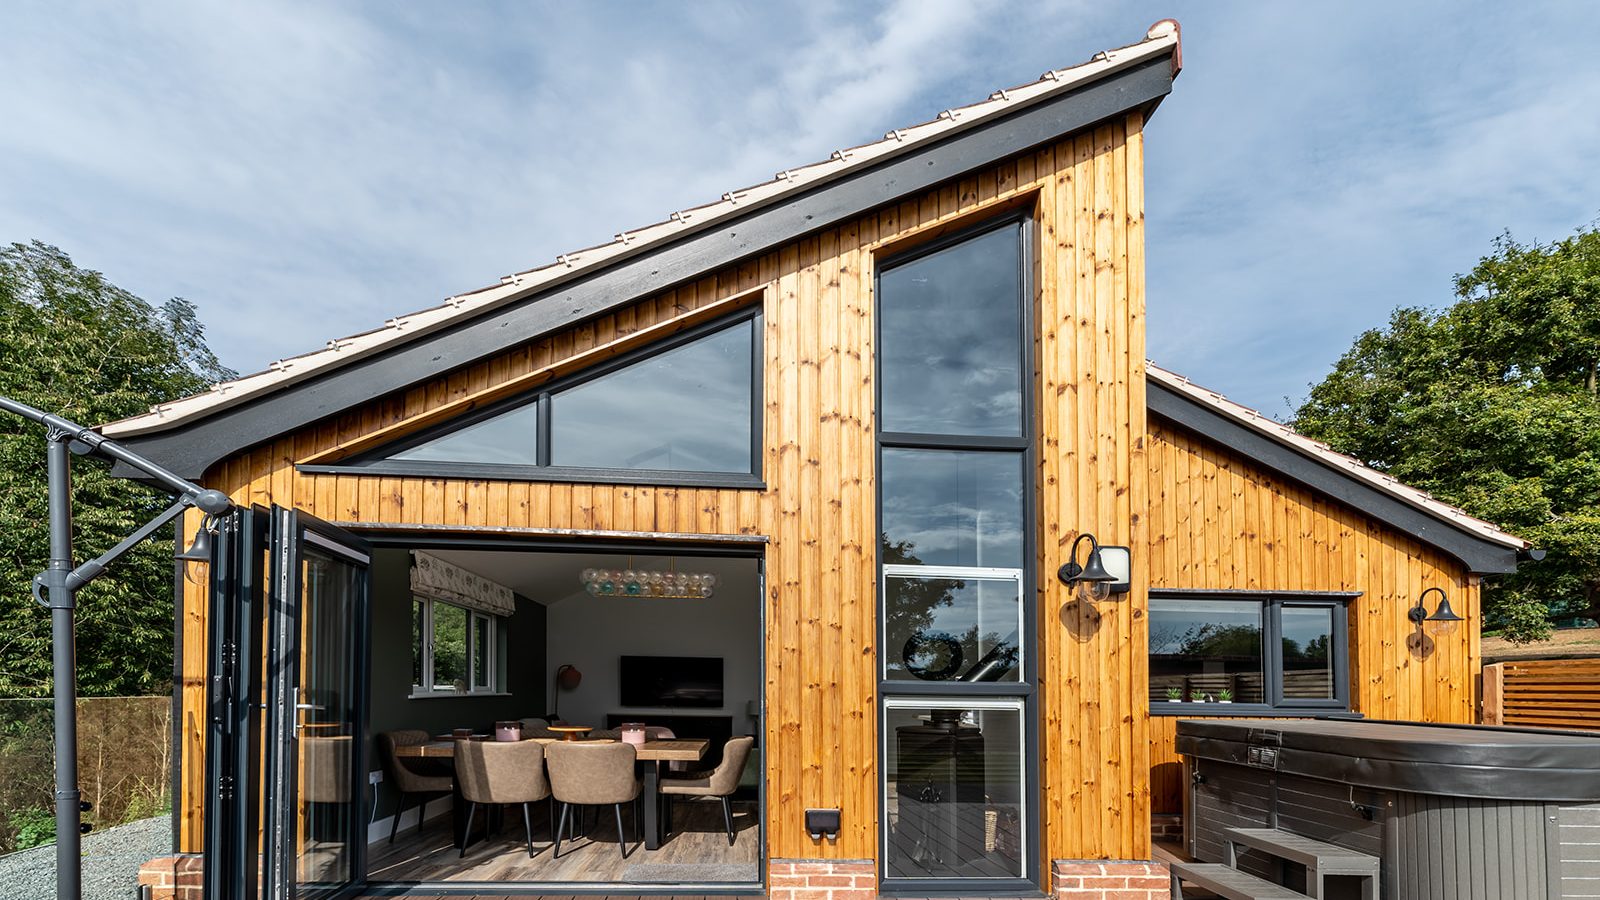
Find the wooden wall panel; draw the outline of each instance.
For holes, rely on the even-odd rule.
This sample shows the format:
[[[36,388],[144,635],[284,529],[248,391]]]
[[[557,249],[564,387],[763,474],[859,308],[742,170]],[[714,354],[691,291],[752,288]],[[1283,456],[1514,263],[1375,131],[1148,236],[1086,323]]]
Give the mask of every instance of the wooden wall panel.
[[[1148,553],[1150,588],[1360,591],[1349,607],[1350,693],[1354,710],[1372,718],[1444,722],[1473,722],[1476,708],[1474,681],[1478,668],[1479,584],[1458,561],[1393,531],[1349,508],[1266,471],[1200,436],[1157,419],[1150,423]],[[1178,813],[1182,774],[1174,747],[1175,717],[1156,717],[1151,727],[1151,788],[1155,812]],[[1405,616],[1422,589],[1441,586],[1469,625],[1448,636],[1430,636],[1421,649],[1415,645],[1416,628]]]
[[[342,522],[761,535],[766,538],[768,854],[778,858],[875,858],[878,826],[873,276],[877,257],[1018,207],[1033,211],[1037,243],[1038,468],[1041,772],[1044,801],[1040,858],[1143,857],[1148,853],[1148,760],[1143,575],[1129,602],[1062,615],[1066,592],[1053,575],[1080,529],[1115,544],[1145,543],[1145,472],[1142,121],[1136,115],[946,185],[627,308],[457,370],[221,462],[205,480],[243,502],[288,504]],[[300,473],[294,464],[645,328],[673,321],[709,304],[758,289],[764,306],[764,490],[727,490]],[[198,729],[186,734],[180,850],[199,849],[203,746]],[[841,807],[844,826],[837,842],[813,842],[802,827],[806,807]],[[204,694],[196,677],[184,687],[185,710],[198,716]],[[184,638],[204,644],[204,620],[191,616]]]

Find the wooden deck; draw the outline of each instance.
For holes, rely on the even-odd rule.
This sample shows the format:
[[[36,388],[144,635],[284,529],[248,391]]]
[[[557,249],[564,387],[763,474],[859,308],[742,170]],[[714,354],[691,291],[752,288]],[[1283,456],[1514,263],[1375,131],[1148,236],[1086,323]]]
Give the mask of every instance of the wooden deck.
[[[537,889],[539,885],[624,884],[637,888],[670,891],[674,883],[747,885],[760,880],[759,831],[755,802],[733,802],[734,846],[728,844],[719,802],[679,800],[673,804],[673,829],[660,849],[651,851],[637,845],[631,813],[623,810],[628,852],[626,860],[618,852],[614,812],[609,808],[594,810],[588,836],[563,841],[561,858],[554,859],[543,805],[533,811],[534,857],[528,857],[520,813],[509,811],[499,832],[470,844],[464,858],[459,856],[446,823],[435,819],[419,836],[414,829],[401,834],[393,846],[382,840],[371,845],[368,867],[369,891],[392,897],[391,888],[415,886],[420,891],[406,896],[437,894],[440,883],[461,883],[465,889],[495,883],[496,891],[482,896],[499,896],[507,889]]]

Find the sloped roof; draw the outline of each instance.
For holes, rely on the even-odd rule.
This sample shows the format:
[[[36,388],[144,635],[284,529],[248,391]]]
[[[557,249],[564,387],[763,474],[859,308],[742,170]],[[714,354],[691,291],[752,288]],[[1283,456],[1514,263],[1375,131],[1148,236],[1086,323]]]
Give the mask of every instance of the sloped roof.
[[[1102,52],[1081,64],[1048,72],[1030,84],[996,91],[981,102],[944,111],[931,121],[891,131],[878,141],[834,152],[828,159],[780,172],[770,181],[728,192],[710,203],[678,212],[653,225],[617,234],[611,243],[561,254],[551,263],[503,277],[498,283],[450,297],[443,304],[390,319],[381,328],[329,341],[324,348],[273,363],[265,370],[217,384],[208,391],[152,407],[149,413],[105,424],[100,430],[109,437],[126,438],[169,430],[326,374],[602,268],[621,259],[747,214],[754,208],[769,206],[909,151],[1080,88],[1142,63],[1170,56],[1173,76],[1182,65],[1178,23],[1169,19],[1155,23],[1139,43]]]
[[[1514,550],[1522,550],[1531,547],[1528,542],[1466,512],[1333,449],[1329,445],[1305,436],[1257,411],[1233,401],[1221,394],[1195,384],[1185,377],[1147,361],[1147,378],[1217,412],[1234,422],[1256,433],[1346,477],[1356,479],[1445,524],[1480,539]]]

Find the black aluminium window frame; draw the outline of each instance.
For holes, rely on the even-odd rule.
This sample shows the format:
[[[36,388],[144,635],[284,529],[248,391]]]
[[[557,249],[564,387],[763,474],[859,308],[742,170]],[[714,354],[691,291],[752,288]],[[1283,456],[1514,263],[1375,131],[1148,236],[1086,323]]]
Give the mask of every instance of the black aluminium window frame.
[[[1040,807],[1040,716],[1037,668],[1038,660],[1036,543],[1037,517],[1035,384],[1039,376],[1033,267],[1038,254],[1034,208],[1029,205],[996,216],[874,262],[872,303],[875,347],[882,348],[881,277],[884,272],[996,230],[1016,227],[1018,244],[1022,408],[1024,412],[1020,437],[885,432],[881,429],[883,354],[874,354],[874,471],[882,472],[884,449],[1010,451],[1019,455],[1022,463],[1023,512],[1023,551],[1021,588],[1023,665],[1018,682],[952,685],[941,683],[891,682],[884,678],[881,662],[875,674],[878,686],[875,711],[880,732],[877,744],[879,824],[876,843],[880,865],[879,885],[881,892],[920,895],[951,893],[970,896],[986,893],[1032,893],[1040,889],[1043,866],[1038,858],[1042,823]],[[1025,860],[1021,878],[894,878],[881,874],[888,857],[887,773],[888,737],[883,728],[891,699],[960,699],[966,696],[980,704],[1002,699],[1020,699],[1023,734],[1022,791]],[[876,575],[876,633],[881,636],[885,601],[882,539],[875,541]],[[876,478],[875,532],[883,534],[882,477]]]
[[[1150,589],[1149,596],[1152,618],[1156,602],[1169,599],[1209,601],[1246,600],[1262,602],[1263,678],[1267,699],[1265,703],[1229,703],[1224,714],[1217,703],[1156,700],[1150,702],[1151,715],[1174,716],[1265,714],[1279,716],[1333,715],[1351,713],[1349,603],[1362,596],[1361,592],[1251,590],[1208,590]],[[1334,694],[1333,699],[1284,702],[1281,613],[1285,607],[1331,609],[1333,614],[1330,656]]]
[[[655,486],[716,487],[764,490],[764,333],[760,303],[687,329],[517,395],[369,450],[340,463],[299,465],[297,470],[311,474],[362,474],[413,477],[471,478],[540,482],[635,484]],[[751,472],[709,472],[550,465],[553,395],[747,322],[751,329]],[[536,465],[494,463],[386,460],[388,454],[414,447],[531,403],[537,406]]]

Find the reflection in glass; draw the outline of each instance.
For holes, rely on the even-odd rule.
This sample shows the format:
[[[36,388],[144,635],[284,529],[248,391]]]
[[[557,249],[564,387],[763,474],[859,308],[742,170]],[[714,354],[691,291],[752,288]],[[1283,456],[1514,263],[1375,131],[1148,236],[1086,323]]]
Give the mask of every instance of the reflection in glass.
[[[1250,600],[1195,600],[1152,598],[1150,602],[1149,629],[1150,695],[1153,701],[1179,700],[1183,701],[1218,700],[1220,691],[1230,691],[1232,702],[1265,703],[1262,632],[1263,603]]]
[[[424,621],[426,606],[425,602],[419,598],[413,598],[412,609],[412,623],[411,642],[413,665],[413,674],[412,683],[415,690],[421,690],[424,683],[423,675],[425,649],[424,644],[425,626]]]
[[[469,462],[531,466],[537,463],[538,416],[536,403],[530,403],[491,417],[414,446],[389,454],[388,459],[439,462]]]
[[[1284,605],[1281,610],[1283,677],[1283,696],[1285,700],[1335,699],[1331,649],[1334,635],[1334,610],[1327,606],[1298,606]]]
[[[1015,682],[1020,678],[1020,609],[1019,580],[1002,577],[911,575],[890,573],[885,575],[885,678],[892,681]]]
[[[433,690],[465,692],[468,688],[467,645],[467,624],[468,614],[466,609],[435,601],[432,605],[433,629],[432,655],[433,659]]]
[[[879,280],[879,299],[882,395],[880,414],[883,431],[964,435],[1022,436],[1024,416],[1022,398],[1023,360],[1020,226],[1003,227],[926,256],[884,270]]]
[[[1019,453],[885,448],[882,452],[882,515],[885,564],[913,564],[1020,568],[1023,564],[1023,455]]]
[[[472,667],[474,688],[485,689],[490,688],[492,675],[489,654],[490,620],[482,616],[473,616]]]
[[[908,700],[888,702],[885,712],[886,841],[885,878],[1013,878],[1024,876],[1026,836],[1023,830],[1023,758],[1022,700],[976,701],[954,708]]]
[[[303,815],[298,831],[297,864],[298,897],[320,896],[353,880],[352,835],[356,825],[354,772],[357,689],[356,614],[361,595],[364,570],[306,548],[303,565],[301,668],[296,722],[298,761],[298,798]]]
[[[551,464],[561,466],[741,473],[752,472],[752,381],[753,323],[748,320],[552,395]]]

